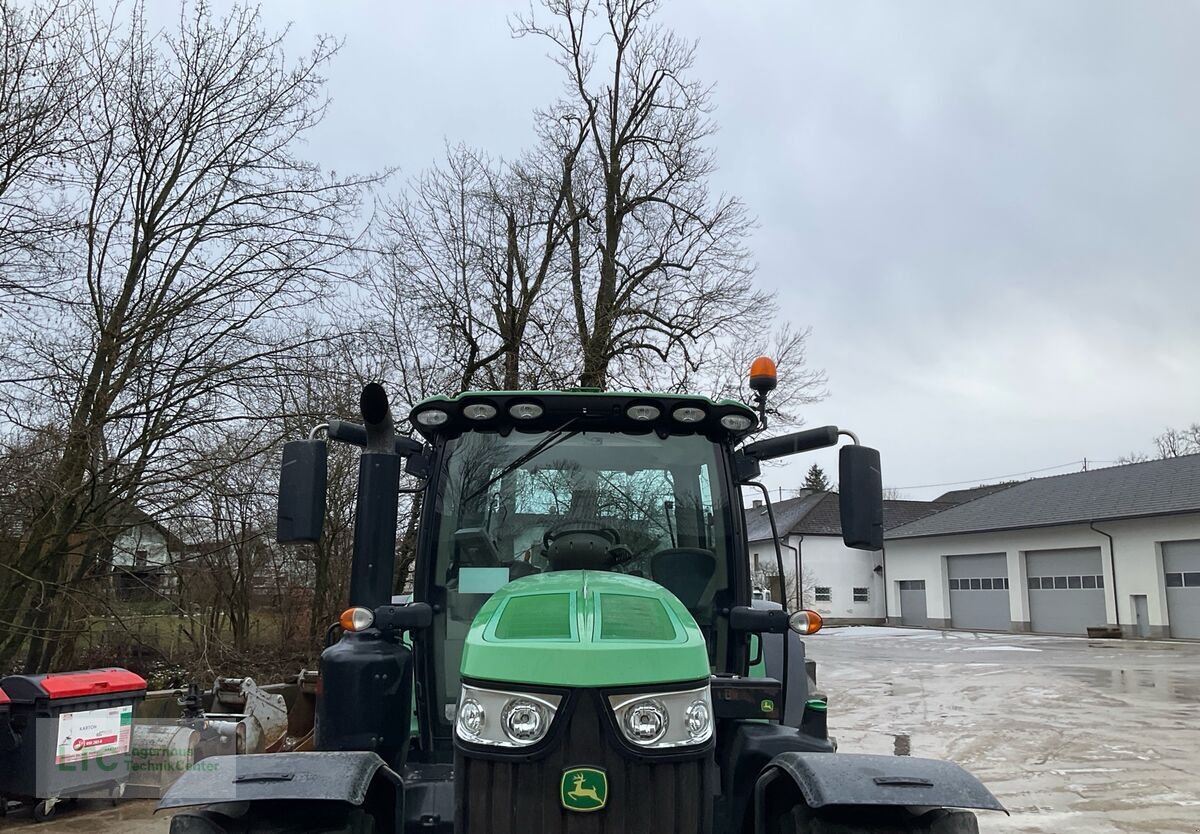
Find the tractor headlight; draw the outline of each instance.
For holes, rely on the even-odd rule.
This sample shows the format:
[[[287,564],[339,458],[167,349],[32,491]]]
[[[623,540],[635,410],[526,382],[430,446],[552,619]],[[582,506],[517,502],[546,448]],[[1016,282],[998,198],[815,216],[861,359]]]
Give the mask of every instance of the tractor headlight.
[[[523,747],[535,744],[546,737],[562,696],[542,693],[526,693],[484,689],[463,684],[455,724],[457,737],[467,742],[503,747]],[[486,716],[499,716],[499,721],[488,721]]]
[[[471,698],[464,698],[457,712],[458,723],[463,735],[471,737],[477,737],[483,732],[485,721],[485,712],[479,702]]]
[[[711,714],[707,702],[701,699],[696,699],[687,709],[685,713],[685,727],[692,738],[697,739],[707,738],[711,733]]]
[[[751,428],[754,424],[754,420],[742,414],[728,414],[720,418],[721,425],[732,431],[745,431]]]
[[[505,707],[502,716],[503,729],[508,738],[519,744],[530,744],[535,743],[545,736],[549,724],[547,709],[541,703],[525,698],[518,698],[509,701]]]
[[[635,743],[643,745],[650,745],[660,740],[668,729],[669,719],[666,709],[661,702],[654,699],[646,699],[637,702],[625,708],[622,724],[626,736]]]
[[[712,737],[712,711],[710,690],[707,685],[700,688],[682,691],[613,695],[608,698],[623,736],[631,743],[642,748],[659,749],[702,744]]]

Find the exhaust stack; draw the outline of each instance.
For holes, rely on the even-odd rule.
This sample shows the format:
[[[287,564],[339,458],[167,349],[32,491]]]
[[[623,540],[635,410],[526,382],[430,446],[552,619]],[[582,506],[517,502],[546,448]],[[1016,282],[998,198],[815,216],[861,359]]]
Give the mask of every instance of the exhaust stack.
[[[360,398],[360,407],[366,431],[366,446],[359,460],[358,498],[356,510],[354,540],[350,582],[350,605],[372,609],[390,603],[394,573],[399,482],[401,459],[396,452],[395,428],[386,393],[378,383],[370,383],[363,388]]]

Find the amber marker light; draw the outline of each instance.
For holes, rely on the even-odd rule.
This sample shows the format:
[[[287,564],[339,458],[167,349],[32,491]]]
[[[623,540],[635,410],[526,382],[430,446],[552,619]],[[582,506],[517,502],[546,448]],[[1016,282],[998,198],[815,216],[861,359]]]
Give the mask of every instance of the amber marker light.
[[[791,613],[788,619],[790,629],[800,635],[811,635],[819,631],[823,625],[823,620],[820,614],[813,610],[805,609]]]
[[[365,630],[373,625],[374,617],[373,612],[366,608],[362,607],[353,607],[345,610],[341,615],[338,623],[347,631],[358,632]]]

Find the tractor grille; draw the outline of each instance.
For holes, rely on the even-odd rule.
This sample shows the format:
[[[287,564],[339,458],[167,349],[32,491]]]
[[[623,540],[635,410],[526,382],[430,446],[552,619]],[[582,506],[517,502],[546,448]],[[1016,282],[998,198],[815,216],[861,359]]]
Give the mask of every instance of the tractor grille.
[[[456,753],[457,834],[637,834],[710,834],[714,794],[712,753],[685,761],[664,762],[628,757],[611,736],[612,728],[599,710],[607,708],[598,693],[588,692],[573,700],[567,726],[555,746],[535,761],[516,761],[476,758],[460,749]],[[579,766],[601,767],[608,773],[607,807],[585,813],[563,810],[559,794],[564,769]]]

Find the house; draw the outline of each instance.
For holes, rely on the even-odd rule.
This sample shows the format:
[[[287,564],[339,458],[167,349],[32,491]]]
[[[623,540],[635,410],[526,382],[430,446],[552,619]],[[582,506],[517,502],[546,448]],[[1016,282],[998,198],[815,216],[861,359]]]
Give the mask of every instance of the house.
[[[797,497],[772,503],[790,595],[795,596],[794,578],[799,567],[806,606],[815,610],[830,622],[881,623],[885,621],[884,562],[882,553],[850,549],[842,544],[838,493],[802,491]],[[761,499],[745,510],[752,576],[768,578],[777,574],[775,553],[769,517]],[[890,500],[884,502],[884,529],[909,522],[951,505],[920,501]]]
[[[1029,480],[971,496],[941,511],[886,531],[888,613],[907,625],[1080,635],[1093,626],[1119,627],[1126,636],[1200,639],[1200,454]]]
[[[139,508],[131,508],[124,512],[114,525],[109,560],[112,572],[113,589],[119,599],[154,597],[164,594],[169,595],[175,591],[175,561],[184,548],[183,542],[162,524]]]

